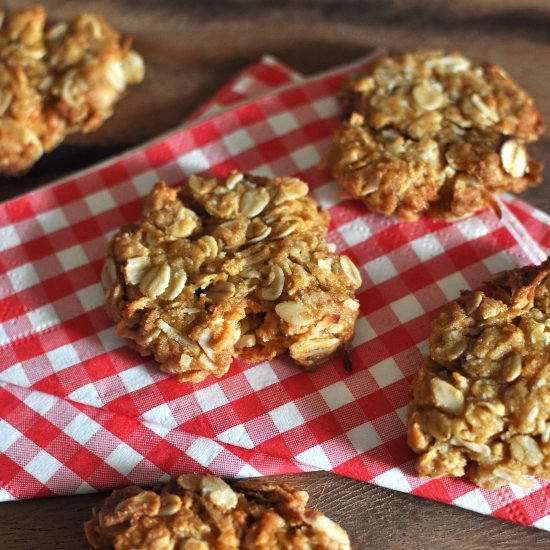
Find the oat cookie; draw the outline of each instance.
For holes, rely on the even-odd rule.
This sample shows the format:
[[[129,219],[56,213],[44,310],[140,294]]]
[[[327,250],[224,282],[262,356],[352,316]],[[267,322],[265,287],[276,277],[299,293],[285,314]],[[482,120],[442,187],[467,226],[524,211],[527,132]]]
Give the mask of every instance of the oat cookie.
[[[247,361],[267,360],[287,350],[296,363],[309,369],[346,345],[352,336],[359,306],[353,292],[361,285],[360,274],[350,258],[334,254],[334,246],[324,241],[329,215],[307,196],[308,186],[300,180],[286,177],[269,179],[234,172],[224,179],[192,177],[179,189],[171,189],[160,181],[149,196],[140,224],[121,229],[111,242],[102,276],[109,315],[117,322],[117,331],[142,355],[153,354],[165,372],[178,374],[181,381],[200,381],[210,374],[218,377],[224,375],[234,357]]]
[[[459,299],[445,307],[433,320],[430,342],[430,357],[413,382],[409,406],[408,439],[410,447],[419,454],[417,469],[421,476],[437,477],[465,475],[478,485],[492,489],[510,482],[526,486],[532,485],[531,476],[550,479],[550,259],[539,266],[521,268],[497,275],[488,284],[491,291],[464,291]]]
[[[94,549],[179,550],[237,549],[262,550],[294,549],[343,550],[351,548],[347,532],[319,511],[306,507],[309,495],[304,491],[298,491],[287,484],[275,484],[259,479],[243,480],[229,484],[217,477],[186,474],[164,485],[146,491],[134,486],[114,492],[93,513],[93,518],[85,524],[85,532],[88,540]]]
[[[129,47],[129,41],[121,41],[119,34],[106,24],[101,15],[83,14],[68,23],[47,23],[47,15],[42,6],[0,13],[0,173],[13,176],[27,171],[42,155],[58,146],[69,133],[94,131],[112,114],[114,105],[124,93],[128,85],[140,82],[144,75],[143,59]]]
[[[372,211],[385,215],[394,215],[401,220],[413,220],[423,213],[445,220],[461,219],[494,204],[493,194],[508,191],[520,192],[539,182],[542,165],[532,160],[526,150],[525,144],[536,140],[544,129],[542,118],[531,97],[513,82],[501,67],[491,64],[476,64],[457,53],[446,54],[440,51],[422,51],[381,59],[370,74],[354,76],[345,83],[339,96],[347,118],[333,138],[332,146],[322,164],[343,187],[355,197],[360,198]]]

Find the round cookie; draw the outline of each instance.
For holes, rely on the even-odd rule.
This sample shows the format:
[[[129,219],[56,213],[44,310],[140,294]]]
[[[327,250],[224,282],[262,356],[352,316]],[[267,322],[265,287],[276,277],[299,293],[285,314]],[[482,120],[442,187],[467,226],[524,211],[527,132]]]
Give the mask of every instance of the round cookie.
[[[148,198],[140,224],[120,229],[112,240],[102,275],[108,311],[117,324],[117,331],[142,355],[153,354],[165,372],[177,374],[182,381],[200,381],[210,374],[222,377],[235,357],[248,361],[267,360],[287,350],[298,365],[311,368],[344,347],[352,337],[359,307],[353,291],[361,285],[360,274],[350,258],[334,254],[334,246],[324,241],[328,223],[328,214],[307,197],[308,186],[295,178],[268,179],[234,172],[224,179],[192,177],[179,189],[168,188],[163,182],[157,184]]]
[[[143,490],[135,486],[113,492],[94,512],[93,518],[85,524],[85,533],[92,547],[99,550],[167,550],[171,549],[206,550],[225,550],[238,549],[273,550],[295,548],[318,550],[347,550],[351,548],[348,535],[342,528],[319,511],[306,507],[309,495],[304,491],[298,491],[287,484],[273,484],[260,479],[240,480],[229,485],[218,477],[187,474],[151,490]]]
[[[458,53],[445,54],[439,51],[422,51],[379,60],[370,74],[354,76],[345,83],[340,93],[340,100],[347,117],[333,137],[331,149],[321,164],[353,196],[361,199],[372,211],[385,215],[394,215],[401,220],[413,220],[423,213],[444,220],[460,219],[494,204],[493,194],[508,191],[519,192],[539,183],[542,165],[532,160],[526,151],[525,144],[536,140],[544,129],[542,118],[531,97],[513,81],[501,67],[491,64],[475,64]]]
[[[408,441],[412,449],[419,454],[417,469],[421,476],[437,477],[465,475],[478,485],[493,489],[510,482],[530,487],[534,476],[550,480],[550,259],[536,267],[526,267],[499,274],[488,283],[490,291],[464,291],[459,299],[445,307],[434,319],[430,339],[430,357],[417,375],[412,385],[408,419]]]

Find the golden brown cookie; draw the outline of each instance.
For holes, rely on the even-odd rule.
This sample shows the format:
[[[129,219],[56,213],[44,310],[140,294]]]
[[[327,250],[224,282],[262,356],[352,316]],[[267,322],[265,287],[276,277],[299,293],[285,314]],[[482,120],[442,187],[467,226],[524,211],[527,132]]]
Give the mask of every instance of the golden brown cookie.
[[[122,97],[128,85],[140,82],[144,75],[143,59],[129,47],[129,40],[121,41],[119,34],[106,24],[101,15],[83,14],[68,23],[48,23],[46,11],[41,6],[27,9],[15,9],[5,13],[0,11],[0,173],[13,176],[27,171],[42,155],[58,146],[69,133],[94,131],[112,114],[115,103]]]
[[[304,491],[298,491],[287,484],[275,484],[256,479],[237,481],[231,486],[218,477],[189,474],[181,476],[165,485],[146,490],[134,486],[112,493],[93,513],[93,518],[85,524],[85,532],[88,540],[94,549],[139,550],[229,550],[233,549],[264,550],[302,549],[307,550],[346,550],[351,548],[347,532],[319,511],[306,507],[309,495]]]
[[[165,372],[177,374],[182,381],[200,381],[210,374],[222,377],[235,357],[248,361],[267,360],[287,350],[296,363],[307,368],[313,367],[346,345],[352,337],[359,306],[353,292],[361,283],[359,272],[349,258],[334,254],[334,246],[324,241],[328,223],[328,214],[307,197],[308,186],[295,178],[268,179],[234,172],[224,179],[191,177],[180,189],[169,188],[162,182],[157,184],[148,198],[140,224],[120,229],[112,240],[102,275],[108,311],[117,324],[117,331],[142,355],[153,354]]]
[[[410,447],[419,454],[417,469],[421,476],[437,477],[465,475],[481,487],[496,488],[508,482],[529,486],[531,475],[550,480],[550,259],[536,267],[526,267],[499,274],[488,283],[490,291],[464,291],[459,299],[445,307],[434,319],[430,339],[430,357],[413,382],[409,406],[408,439]]]
[[[332,147],[322,164],[342,186],[354,196],[361,199],[372,211],[385,215],[394,215],[401,220],[413,220],[425,212],[432,217],[448,220],[463,218],[494,204],[493,194],[508,191],[519,192],[539,182],[542,165],[532,160],[526,151],[525,144],[536,140],[544,129],[542,118],[531,97],[513,81],[501,67],[491,64],[476,64],[457,53],[447,54],[440,51],[422,51],[379,60],[370,74],[354,76],[345,83],[339,96],[347,118],[333,137]]]

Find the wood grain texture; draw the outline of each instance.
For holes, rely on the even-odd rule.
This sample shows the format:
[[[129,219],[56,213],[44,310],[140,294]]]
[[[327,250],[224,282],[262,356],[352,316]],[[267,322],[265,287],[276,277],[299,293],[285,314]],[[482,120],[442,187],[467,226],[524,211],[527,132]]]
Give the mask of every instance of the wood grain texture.
[[[452,0],[429,1],[391,0],[280,0],[276,2],[245,0],[212,1],[180,0],[92,0],[84,2],[65,0],[42,0],[42,4],[58,19],[69,18],[84,10],[101,12],[116,27],[134,38],[135,47],[146,57],[148,75],[142,85],[131,90],[110,119],[98,133],[70,137],[60,148],[43,159],[30,173],[20,179],[0,181],[0,200],[16,196],[148,140],[180,123],[189,112],[241,69],[267,51],[307,74],[350,60],[379,45],[397,51],[421,47],[456,49],[476,59],[486,59],[503,65],[535,97],[546,119],[550,121],[550,3],[545,0]],[[404,548],[549,548],[550,534],[325,473],[280,477],[311,493],[311,502],[343,525],[350,533],[355,548],[391,549]],[[102,495],[86,495],[0,504],[0,549],[36,548],[67,549],[86,548],[81,525]],[[522,195],[524,199],[550,212],[550,196],[545,184]],[[535,158],[550,166],[550,140],[548,133],[531,149]],[[7,0],[5,6],[22,5],[21,0]]]

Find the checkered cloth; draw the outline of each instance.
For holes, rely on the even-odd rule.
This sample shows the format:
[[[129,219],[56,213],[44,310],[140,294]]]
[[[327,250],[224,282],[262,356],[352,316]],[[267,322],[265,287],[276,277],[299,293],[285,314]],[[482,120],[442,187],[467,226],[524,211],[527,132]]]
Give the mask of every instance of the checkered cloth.
[[[3,500],[106,489],[129,483],[151,483],[185,471],[209,471],[230,477],[322,469],[529,525],[550,529],[549,485],[541,481],[530,491],[510,485],[491,493],[462,480],[423,480],[414,477],[413,458],[405,443],[405,412],[409,380],[424,359],[430,317],[437,308],[458,295],[460,288],[474,288],[495,271],[542,260],[544,253],[534,238],[542,234],[535,225],[520,224],[516,216],[522,213],[522,222],[534,216],[548,235],[543,216],[536,216],[515,199],[505,198],[502,221],[488,211],[452,225],[425,219],[402,225],[369,213],[357,201],[341,199],[337,186],[315,167],[340,119],[334,94],[346,73],[368,67],[368,59],[334,72],[286,86],[191,126],[90,172],[0,206],[0,346],[0,486]],[[104,312],[99,275],[108,239],[121,224],[138,219],[144,197],[159,177],[176,184],[192,172],[206,172],[222,175],[235,168],[267,175],[297,175],[310,183],[313,197],[330,210],[332,222],[329,239],[360,266],[364,284],[360,290],[361,312],[351,353],[355,372],[347,376],[338,358],[309,373],[299,370],[285,357],[251,366],[235,362],[225,377],[195,385],[179,384],[124,346]]]
[[[204,103],[189,116],[188,121],[205,120],[221,112],[243,100],[259,96],[281,86],[294,82],[299,82],[304,79],[296,72],[271,55],[264,55],[259,62],[250,65],[224,86],[209,100]]]

